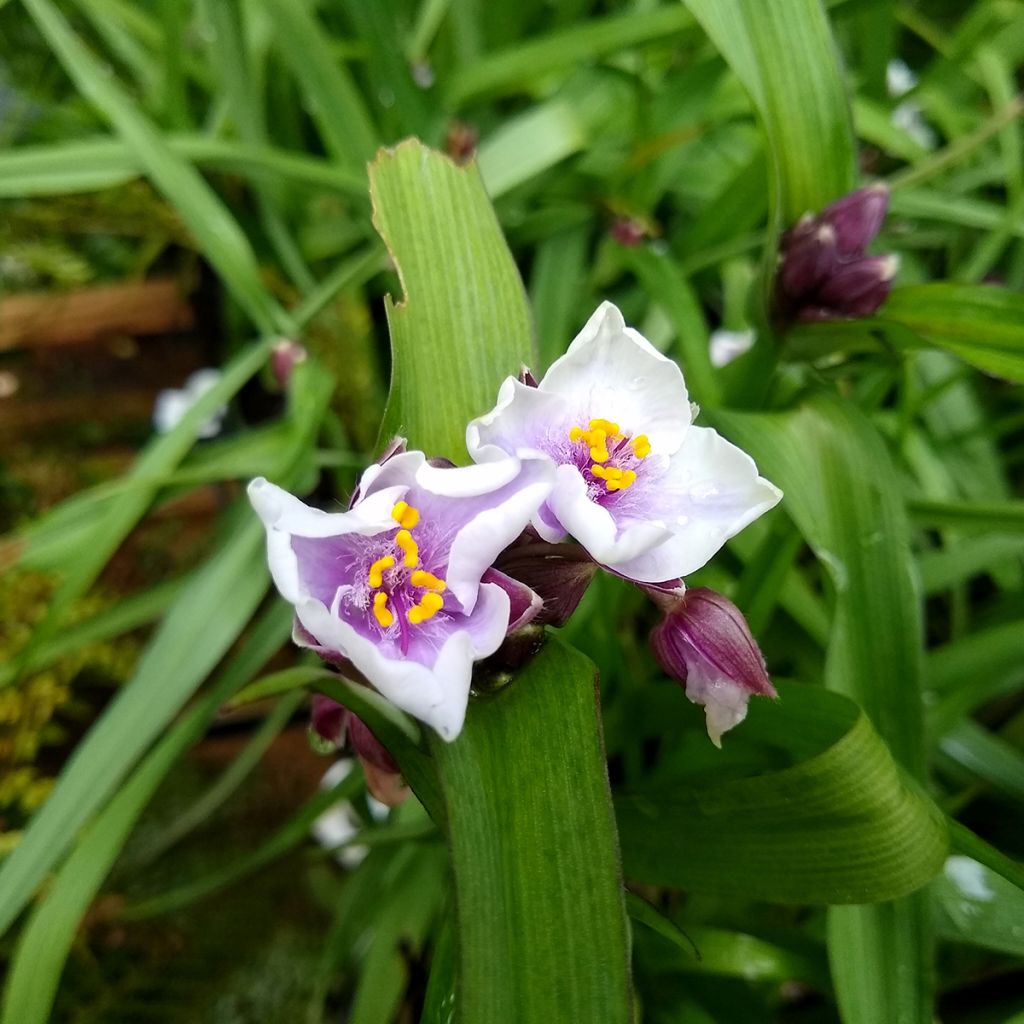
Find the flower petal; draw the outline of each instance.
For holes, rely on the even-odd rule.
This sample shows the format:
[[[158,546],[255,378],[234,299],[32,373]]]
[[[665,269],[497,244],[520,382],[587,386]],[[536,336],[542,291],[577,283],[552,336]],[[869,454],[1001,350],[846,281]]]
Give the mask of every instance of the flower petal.
[[[621,574],[642,582],[656,582],[685,576],[703,566],[726,541],[779,502],[783,492],[758,474],[756,466],[751,457],[710,428],[692,427],[683,446],[670,461],[656,488],[652,488],[649,516],[662,522],[671,535],[666,542],[639,553],[631,560],[614,566]]]
[[[586,482],[576,466],[562,465],[557,468],[555,485],[548,502],[561,523],[589,553],[596,561],[617,571],[668,540],[671,534],[663,524],[656,522],[637,522],[621,530],[610,512],[589,498]],[[650,581],[659,582],[668,576],[658,576],[656,580],[652,577]]]
[[[549,450],[549,443],[564,444],[568,439],[568,432],[572,425],[572,410],[560,396],[527,385],[510,376],[501,385],[495,407],[488,413],[472,421],[467,428],[466,442],[469,453],[476,463],[499,459],[505,454],[525,455]]]
[[[454,740],[461,730],[469,694],[473,662],[494,653],[505,638],[509,616],[509,598],[499,586],[483,584],[473,614],[467,618],[464,627],[450,634],[438,652],[433,666],[411,659],[388,657],[383,647],[361,635],[316,599],[310,598],[301,602],[296,610],[303,627],[323,646],[342,651],[379,692],[398,707],[431,726],[447,741]]]
[[[292,537],[318,539],[340,537],[350,534],[371,535],[394,527],[390,509],[406,494],[407,487],[397,486],[383,489],[360,503],[355,509],[339,513],[327,513],[309,506],[286,491],[262,478],[256,478],[248,485],[248,494],[253,507],[266,527],[268,562],[274,582],[282,596],[294,605],[308,590],[300,582],[300,559],[293,546]]]
[[[542,379],[537,390],[558,395],[566,400],[570,413],[579,417],[584,424],[591,418],[604,418],[618,423],[624,432],[631,435],[646,434],[656,453],[670,455],[680,447],[691,422],[691,411],[684,379],[677,364],[660,353],[636,330],[626,327],[621,312],[611,302],[604,302],[598,308],[562,357],[555,361]]]

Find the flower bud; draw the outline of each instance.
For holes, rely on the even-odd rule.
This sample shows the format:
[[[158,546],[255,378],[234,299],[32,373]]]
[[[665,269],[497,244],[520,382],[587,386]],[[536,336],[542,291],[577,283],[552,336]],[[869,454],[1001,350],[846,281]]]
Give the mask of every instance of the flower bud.
[[[864,250],[880,230],[888,208],[889,192],[884,185],[879,184],[860,189],[838,199],[817,215],[807,214],[782,237],[775,303],[783,320],[824,320],[872,315],[887,297],[898,265],[895,256],[868,257]]]
[[[270,363],[272,373],[278,385],[283,388],[287,386],[295,366],[305,361],[309,357],[306,350],[300,343],[287,339],[283,339],[275,345],[271,352]]]
[[[574,612],[597,571],[598,566],[580,545],[568,543],[551,544],[542,540],[532,529],[528,529],[518,540],[499,555],[494,568],[524,585],[538,596],[543,605],[531,616],[533,624],[562,626]]]
[[[745,718],[750,695],[778,696],[767,675],[763,657],[741,612],[730,600],[707,588],[671,591],[649,588],[650,595],[665,611],[665,619],[652,631],[651,642],[654,654],[666,673],[684,685],[686,695],[692,702],[704,706],[708,735],[716,746],[721,746],[721,736]]]
[[[388,806],[396,806],[407,798],[410,792],[401,775],[399,766],[389,751],[359,717],[339,703],[323,695],[315,694],[312,701],[311,730],[327,747],[327,751],[340,749],[346,742],[362,764],[369,791],[376,799]]]
[[[888,187],[880,182],[847,194],[826,207],[820,218],[834,229],[838,251],[844,255],[862,255],[863,251],[879,232],[886,216],[890,197]]]

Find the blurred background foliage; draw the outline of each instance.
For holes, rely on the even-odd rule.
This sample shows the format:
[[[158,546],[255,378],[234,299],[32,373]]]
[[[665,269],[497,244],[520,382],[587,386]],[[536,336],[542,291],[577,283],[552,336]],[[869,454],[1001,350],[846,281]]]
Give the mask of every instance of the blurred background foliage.
[[[382,296],[400,287],[371,221],[365,165],[378,148],[413,134],[459,161],[476,160],[530,295],[542,371],[604,297],[685,368],[692,392],[726,433],[752,447],[769,476],[801,437],[769,437],[733,411],[781,410],[807,390],[829,390],[860,411],[891,494],[876,529],[898,539],[924,609],[924,717],[895,725],[922,731],[932,798],[956,822],[955,855],[922,904],[938,936],[931,973],[878,959],[877,976],[909,992],[890,1019],[915,1022],[934,999],[942,1021],[1002,1024],[1024,1020],[1024,904],[1018,860],[1024,855],[1024,507],[1022,503],[1024,314],[1013,300],[949,333],[950,309],[971,309],[980,292],[893,294],[892,318],[766,334],[761,289],[785,221],[768,182],[822,156],[791,151],[781,172],[746,91],[752,89],[703,4],[440,0],[26,0],[0,6],[0,528],[0,653],[0,852],[8,853],[92,722],[102,725],[79,750],[47,875],[88,821],[102,820],[110,850],[79,844],[53,891],[31,1011],[53,1021],[445,1021],[451,947],[444,847],[415,802],[377,821],[357,772],[320,788],[329,760],[310,750],[294,685],[308,664],[287,648],[288,616],[267,594],[259,535],[239,501],[241,481],[265,473],[328,505],[344,499],[375,444],[390,371]],[[876,248],[901,255],[900,287],[945,280],[1010,296],[1024,285],[1024,137],[1020,129],[1024,7],[1018,0],[842,0],[826,5],[848,92],[860,177],[892,186],[891,214]],[[822,909],[644,884],[636,891],[663,912],[659,933],[636,914],[634,968],[643,1020],[663,1024],[839,1020],[825,941],[840,942]],[[705,741],[700,715],[662,675],[645,647],[654,614],[635,591],[600,578],[565,633],[599,665],[612,790],[735,776],[783,757],[740,727],[720,754]],[[776,679],[821,682],[841,589],[810,507],[765,517],[690,581],[728,592],[747,613]],[[172,434],[150,441],[154,396],[208,364],[226,368],[219,392]],[[369,855],[340,864],[309,831],[328,807],[359,831]],[[264,364],[280,336],[299,338],[315,357],[281,391]],[[710,331],[761,329],[760,348],[724,368],[711,365]],[[221,436],[193,444],[197,425],[223,401],[230,406]],[[807,492],[825,476],[808,442]],[[10,963],[19,931],[8,927],[0,953]],[[769,61],[781,76],[790,56],[781,45]],[[847,1004],[844,1020],[882,1024]],[[876,600],[899,602],[884,577]]]

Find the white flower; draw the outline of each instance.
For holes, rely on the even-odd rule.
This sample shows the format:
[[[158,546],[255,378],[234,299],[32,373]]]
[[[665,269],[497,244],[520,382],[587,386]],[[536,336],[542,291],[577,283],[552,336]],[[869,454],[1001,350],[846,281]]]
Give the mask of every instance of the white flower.
[[[221,372],[213,368],[203,368],[191,374],[181,389],[165,389],[160,391],[156,398],[153,414],[154,429],[159,433],[164,434],[174,429],[186,414],[204,394],[217,384],[221,377]],[[199,430],[198,437],[208,439],[217,435],[221,430],[223,420],[227,412],[227,406],[222,406],[214,412]]]
[[[692,413],[681,370],[637,332],[626,326],[618,309],[607,301],[598,308],[564,355],[554,363],[536,388],[510,377],[501,385],[495,409],[469,424],[466,441],[472,457],[483,466],[515,454],[521,458],[546,457],[555,467],[554,489],[533,518],[533,526],[546,541],[558,542],[571,533],[597,562],[623,576],[641,582],[663,582],[700,569],[725,541],[781,500],[781,491],[759,475],[752,459],[711,429],[691,425]]]
[[[732,331],[724,329],[717,329],[710,335],[709,346],[710,363],[716,368],[724,367],[751,349],[756,339],[756,334],[754,330]]]
[[[250,500],[267,528],[269,570],[279,591],[296,609],[295,641],[335,663],[346,663],[395,705],[432,726],[445,740],[454,740],[462,728],[474,662],[495,653],[509,630],[524,623],[538,608],[527,588],[490,569],[495,557],[521,533],[551,488],[553,472],[546,460],[509,457],[480,466],[441,468],[429,464],[422,452],[403,452],[365,470],[351,510],[331,514],[316,510],[262,478],[249,485]]]

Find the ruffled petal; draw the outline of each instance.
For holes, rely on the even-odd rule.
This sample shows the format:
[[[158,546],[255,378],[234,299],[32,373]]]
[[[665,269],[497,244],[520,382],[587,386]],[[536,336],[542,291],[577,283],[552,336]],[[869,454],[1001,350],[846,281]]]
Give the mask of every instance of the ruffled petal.
[[[650,492],[648,513],[651,519],[663,523],[670,535],[665,542],[615,566],[621,574],[642,582],[655,582],[685,576],[701,567],[733,536],[779,502],[783,492],[759,475],[751,457],[710,428],[692,427],[683,446],[670,461],[665,473]]]
[[[584,426],[592,418],[604,418],[615,422],[628,435],[646,435],[657,454],[671,455],[680,447],[691,422],[691,409],[682,373],[676,363],[659,352],[637,331],[625,325],[621,312],[611,302],[604,302],[598,308],[562,357],[554,362],[540,383],[537,391],[563,397],[572,415]]]
[[[628,564],[653,548],[663,544],[669,539],[670,533],[663,524],[656,522],[635,522],[621,530],[610,512],[589,498],[587,484],[579,470],[575,466],[562,465],[557,468],[555,486],[548,503],[560,522],[598,563],[618,571],[621,565]],[[660,576],[650,581],[659,582],[668,577]]]
[[[509,615],[509,598],[499,586],[483,584],[473,614],[447,637],[432,666],[412,659],[389,657],[382,646],[362,636],[343,620],[335,616],[319,601],[307,598],[295,609],[303,627],[323,646],[341,651],[379,692],[398,707],[431,726],[447,741],[454,740],[461,730],[466,710],[474,661],[494,653],[505,638]]]
[[[478,463],[500,459],[505,453],[524,456],[550,451],[553,441],[563,445],[573,424],[570,409],[560,396],[527,385],[509,376],[500,387],[496,405],[490,412],[472,421],[467,428],[466,443],[471,457]]]

